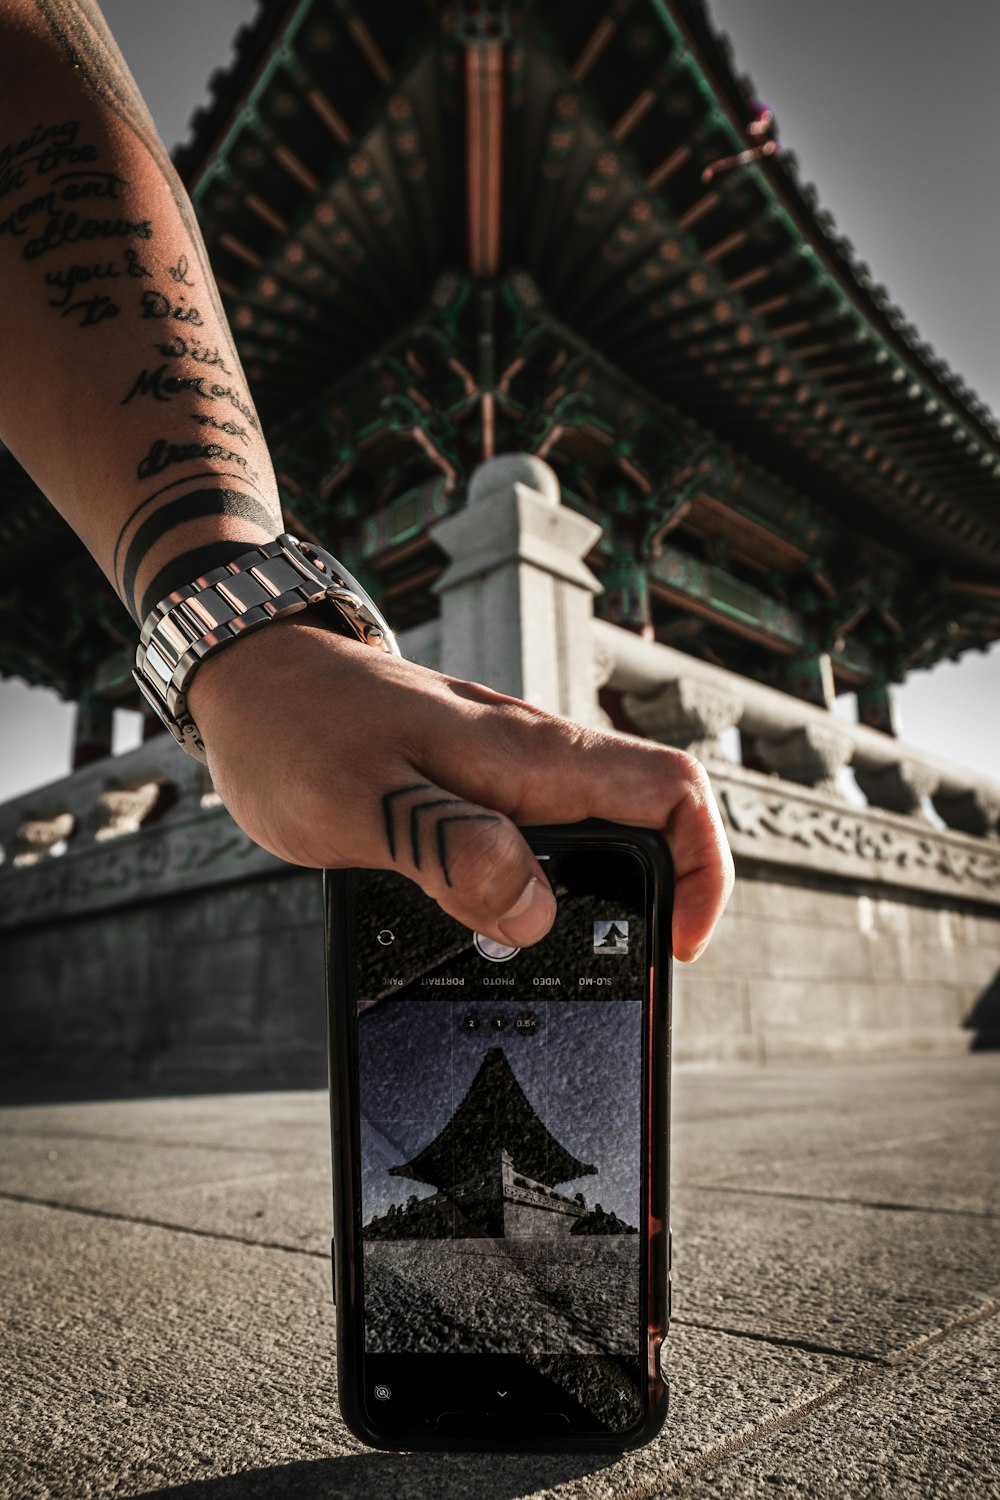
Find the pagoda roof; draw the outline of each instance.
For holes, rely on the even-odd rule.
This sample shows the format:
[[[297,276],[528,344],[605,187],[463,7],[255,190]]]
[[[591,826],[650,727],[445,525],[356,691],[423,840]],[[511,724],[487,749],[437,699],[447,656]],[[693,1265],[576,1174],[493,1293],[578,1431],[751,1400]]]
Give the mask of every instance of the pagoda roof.
[[[654,566],[677,580],[693,545],[702,603],[686,585],[685,606],[716,620],[744,612],[752,640],[794,652],[800,639],[823,637],[842,683],[904,672],[1000,636],[1000,430],[993,415],[904,320],[801,178],[791,151],[702,182],[703,167],[745,148],[755,99],[700,0],[541,0],[526,6],[383,0],[262,0],[175,159],[192,193],[247,374],[271,444],[289,526],[327,538],[350,561],[393,554],[377,578],[400,629],[435,608],[429,589],[443,562],[424,538],[428,523],[458,503],[473,463],[504,448],[539,453],[557,469],[566,497],[626,537],[655,538]],[[0,668],[73,689],[126,623],[97,570],[10,456],[0,450],[0,594],[21,627],[18,644],[0,636]],[[48,570],[72,623],[62,656],[44,648],[50,604],[32,601],[22,582],[44,544]],[[740,609],[719,602],[731,583],[712,570],[717,549],[735,560]],[[754,673],[761,662],[733,650],[725,664]],[[681,558],[657,551],[674,525]],[[673,600],[678,590],[650,573],[650,588]]]
[[[502,1047],[489,1049],[467,1092],[452,1117],[431,1143],[409,1162],[389,1168],[391,1174],[426,1183],[448,1192],[460,1183],[490,1170],[497,1164],[501,1151],[508,1151],[516,1171],[549,1187],[597,1172],[597,1167],[580,1162],[550,1134],[527,1098]]]

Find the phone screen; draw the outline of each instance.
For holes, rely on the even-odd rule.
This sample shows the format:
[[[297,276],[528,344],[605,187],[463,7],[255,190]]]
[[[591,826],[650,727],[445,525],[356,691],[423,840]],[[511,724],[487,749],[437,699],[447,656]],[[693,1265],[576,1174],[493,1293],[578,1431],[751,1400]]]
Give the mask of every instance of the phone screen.
[[[476,1422],[551,1433],[623,1434],[643,1420],[647,1361],[643,1039],[651,986],[646,877],[642,859],[626,848],[554,851],[542,860],[559,905],[555,925],[543,941],[528,950],[502,948],[449,919],[407,879],[380,871],[357,875],[355,946],[360,1169],[359,1216],[363,1328],[363,1396],[369,1419],[388,1434],[474,1431]]]

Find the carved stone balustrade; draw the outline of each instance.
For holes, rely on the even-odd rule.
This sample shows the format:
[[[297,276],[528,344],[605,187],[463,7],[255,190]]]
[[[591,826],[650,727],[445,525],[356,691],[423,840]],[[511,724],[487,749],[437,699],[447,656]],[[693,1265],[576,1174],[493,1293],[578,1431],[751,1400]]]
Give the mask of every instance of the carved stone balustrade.
[[[758,752],[766,765],[787,780],[838,796],[837,773],[852,759],[853,747],[850,735],[842,730],[836,720],[824,725],[809,723],[779,738],[758,737],[756,741]]]
[[[945,779],[931,800],[939,815],[950,827],[970,834],[995,838],[1000,836],[1000,788],[990,788],[979,785],[961,787]]]
[[[652,713],[668,685],[680,682],[742,700],[742,710],[737,721],[740,731],[753,737],[762,760],[782,778],[829,792],[838,767],[848,766],[871,807],[912,817],[920,812],[923,799],[930,795],[936,812],[952,830],[977,837],[996,837],[1000,826],[1000,786],[944,760],[908,746],[888,734],[833,718],[827,710],[637,635],[603,620],[593,621],[594,655],[609,686],[621,692],[630,717],[642,729],[639,714]]]
[[[914,759],[904,758],[897,763],[874,769],[861,764],[854,767],[855,779],[870,805],[910,816],[923,817],[923,800],[933,794],[941,782],[941,772],[935,766],[922,763]]]
[[[76,819],[70,812],[62,812],[48,817],[28,818],[15,826],[11,855],[12,863],[19,867],[31,866],[49,857],[72,836],[76,826]]]

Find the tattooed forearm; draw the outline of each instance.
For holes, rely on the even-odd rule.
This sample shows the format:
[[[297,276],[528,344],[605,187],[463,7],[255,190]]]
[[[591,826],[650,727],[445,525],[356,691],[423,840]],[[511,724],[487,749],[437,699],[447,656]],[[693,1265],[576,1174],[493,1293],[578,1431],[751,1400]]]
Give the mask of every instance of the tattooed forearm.
[[[76,526],[76,511],[90,526],[89,502],[67,469],[63,450],[96,474],[113,462],[100,511],[93,505],[95,553],[105,566],[117,518],[139,501],[117,535],[111,573],[136,619],[179,583],[246,550],[250,538],[275,535],[281,513],[261,431],[190,204],[94,0],[17,0],[37,84],[17,82],[10,105],[0,97],[0,117],[14,120],[35,108],[33,87],[75,118],[42,123],[0,146],[0,278],[12,270],[17,302],[12,348],[53,368],[70,400],[66,410],[73,441],[56,449],[35,424],[25,423],[46,487]],[[78,357],[76,328],[86,330]],[[175,546],[189,549],[168,562]]]
[[[217,318],[225,327],[225,316],[193,209],[159,137],[143,100],[97,6],[90,0],[35,0],[38,8],[56,41],[80,79],[129,128],[159,166],[189,237]]]

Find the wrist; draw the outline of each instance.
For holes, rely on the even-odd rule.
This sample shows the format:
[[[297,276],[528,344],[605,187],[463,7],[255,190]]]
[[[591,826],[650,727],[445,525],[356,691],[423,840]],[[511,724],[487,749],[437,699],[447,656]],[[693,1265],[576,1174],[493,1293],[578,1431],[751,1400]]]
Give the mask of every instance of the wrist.
[[[144,622],[133,675],[142,693],[180,745],[197,759],[206,760],[205,744],[188,702],[188,694],[208,660],[230,652],[245,637],[317,606],[314,616],[363,645],[394,655],[399,654],[392,632],[362,587],[333,556],[321,548],[284,533],[273,541],[256,547],[176,590],[160,601]]]

